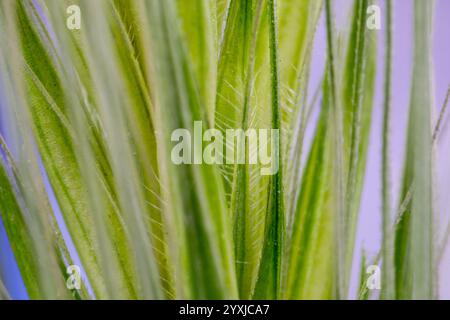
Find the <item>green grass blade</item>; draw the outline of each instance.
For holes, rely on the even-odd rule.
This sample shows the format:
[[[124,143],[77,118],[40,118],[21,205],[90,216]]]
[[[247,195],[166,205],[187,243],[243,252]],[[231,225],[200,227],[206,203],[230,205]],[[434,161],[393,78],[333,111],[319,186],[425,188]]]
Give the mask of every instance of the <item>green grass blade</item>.
[[[216,125],[225,136],[227,129],[257,130],[270,128],[271,115],[270,94],[269,51],[268,22],[266,1],[257,0],[244,2],[231,0],[224,32],[219,61],[219,71],[216,116]],[[262,164],[249,164],[250,157],[258,156],[258,150],[246,135],[239,146],[226,145],[224,155],[226,157],[232,150],[236,156],[241,153],[245,158],[245,164],[224,164],[221,168],[227,193],[228,202],[234,222],[234,238],[236,270],[241,298],[250,298],[253,293],[258,274],[264,238],[264,229],[270,178],[261,174]]]
[[[366,159],[374,90],[375,68],[375,38],[365,30],[365,6],[369,3],[355,2],[353,9],[353,18],[348,39],[346,54],[343,65],[341,57],[336,55],[331,6],[331,1],[325,5],[327,27],[328,55],[327,69],[323,89],[322,109],[309,157],[305,167],[300,190],[294,212],[289,271],[287,296],[294,298],[317,298],[346,297],[349,283],[349,276],[353,254],[353,245]],[[346,195],[346,188],[352,189],[353,196]],[[333,276],[333,272],[335,277],[333,286]]]
[[[306,163],[294,216],[289,260],[286,299],[332,299],[333,269],[332,263],[333,233],[333,215],[331,195],[327,187],[331,182],[329,177],[332,175],[330,138],[332,137],[331,128],[332,121],[328,77],[323,82],[323,97],[322,108],[311,149]]]
[[[21,209],[15,196],[16,193],[11,184],[2,161],[0,168],[0,211],[2,215],[2,220],[11,243],[12,249],[15,255],[17,263],[30,298],[41,298],[40,292],[38,266],[35,260],[36,254],[32,239],[30,235]]]
[[[258,299],[280,299],[282,294],[281,290],[282,280],[282,262],[285,231],[285,221],[283,185],[282,172],[282,159],[283,155],[281,142],[278,141],[273,144],[277,165],[278,171],[271,178],[268,207],[266,219],[265,237],[258,277],[253,298]],[[272,129],[281,130],[281,119],[279,85],[278,38],[278,31],[277,4],[275,0],[268,0],[269,34],[270,61],[271,71],[271,94],[272,116]]]
[[[366,254],[364,251],[362,254],[360,265],[360,274],[359,285],[358,296],[358,300],[369,300],[370,296],[370,291],[367,286],[367,272],[366,274],[367,262]]]
[[[150,80],[153,86],[152,97],[155,107],[157,138],[165,142],[158,146],[158,156],[163,189],[164,207],[169,233],[168,241],[175,267],[176,293],[178,298],[214,298],[218,299],[237,298],[237,285],[235,275],[231,236],[231,222],[225,199],[225,195],[222,180],[216,167],[205,165],[175,165],[171,160],[170,138],[174,129],[185,128],[193,133],[194,121],[203,121],[203,128],[207,128],[206,115],[202,112],[199,92],[195,78],[195,74],[188,63],[188,56],[182,40],[182,34],[176,21],[177,11],[175,0],[163,1],[142,2],[150,43],[154,44],[150,49],[152,57]]]
[[[392,230],[393,220],[391,212],[391,207],[390,172],[389,139],[391,111],[392,53],[392,21],[393,17],[392,10],[392,0],[386,0],[386,11],[385,15],[386,19],[385,67],[384,99],[383,110],[383,132],[382,139],[383,143],[382,158],[382,197],[383,225],[382,232],[383,236],[382,251],[383,268],[382,273],[382,292],[381,297],[385,299],[390,300],[395,297],[395,287],[394,250],[394,241]]]
[[[216,92],[217,70],[218,41],[216,27],[217,29],[217,19],[216,0],[198,0],[190,1],[178,0],[177,4],[182,26],[183,38],[185,39],[189,54],[189,59],[193,65],[193,70],[196,76],[202,105],[207,114],[208,120],[212,127],[214,124],[214,119]]]
[[[55,65],[40,38],[31,18],[32,8],[29,2],[20,2],[17,7],[18,20],[24,58],[28,65],[34,68],[28,70],[26,76],[29,101],[29,109],[31,114],[38,145],[51,182],[54,189],[69,229],[94,289],[96,295],[101,296],[106,290],[102,281],[101,273],[97,258],[91,253],[94,251],[92,223],[88,216],[87,211],[84,190],[72,145],[69,131],[65,125],[64,116],[64,100],[58,75],[55,69]]]
[[[68,258],[66,262],[72,261],[66,254],[65,243],[61,241],[59,228],[56,222],[52,217],[52,211],[45,190],[38,158],[34,148],[35,144],[30,130],[31,126],[29,114],[26,108],[26,100],[23,93],[25,80],[23,70],[25,66],[20,54],[20,44],[16,40],[18,22],[15,15],[18,4],[9,2],[2,4],[0,12],[2,16],[0,28],[4,30],[2,42],[7,43],[9,46],[3,46],[0,55],[0,63],[2,67],[2,83],[6,84],[4,93],[7,103],[6,113],[11,124],[9,131],[9,135],[15,145],[20,147],[15,149],[15,159],[2,139],[0,139],[2,149],[6,158],[2,165],[9,180],[10,188],[7,181],[3,180],[6,189],[12,189],[15,194],[10,194],[9,203],[13,203],[14,212],[2,212],[2,214],[12,214],[14,219],[4,221],[7,230],[15,230],[16,219],[23,222],[19,224],[23,232],[28,234],[8,234],[13,244],[15,235],[19,244],[24,244],[23,241],[29,241],[32,247],[19,252],[14,250],[15,255],[30,254],[28,263],[35,268],[26,277],[35,277],[38,282],[38,288],[36,293],[35,283],[26,283],[30,297],[58,299],[71,297],[65,285],[66,271],[61,259]],[[87,298],[85,291],[72,293],[78,298],[80,294]]]
[[[345,220],[346,246],[345,251],[345,267],[346,271],[345,278],[346,292],[348,291],[349,281],[353,259],[353,252],[361,195],[363,187],[372,118],[372,111],[375,88],[374,84],[376,71],[376,31],[369,30],[366,25],[367,15],[367,9],[371,1],[355,1],[353,11],[353,17],[349,40],[347,46],[347,53],[342,83],[344,148],[346,169]]]
[[[330,96],[329,101],[331,106],[333,122],[334,148],[333,152],[335,160],[335,164],[333,168],[333,183],[334,191],[333,200],[335,209],[334,220],[335,253],[334,260],[334,293],[336,298],[339,299],[343,297],[345,284],[345,254],[343,251],[345,247],[344,233],[345,225],[344,208],[345,204],[344,197],[344,183],[343,172],[344,168],[343,149],[344,147],[342,139],[343,129],[342,118],[343,116],[339,100],[337,89],[336,63],[337,63],[335,46],[333,34],[333,14],[331,0],[326,0],[325,6],[326,16],[327,42],[327,48],[328,70],[327,76],[330,83],[329,88],[329,92]]]
[[[397,298],[408,299],[432,299],[435,295],[434,281],[435,271],[434,263],[435,253],[433,234],[434,217],[433,212],[433,194],[432,161],[433,154],[431,117],[433,105],[431,79],[431,68],[432,46],[431,38],[433,9],[434,5],[433,1],[415,1],[414,23],[415,27],[415,39],[413,81],[411,90],[411,100],[405,170],[403,183],[402,200],[412,185],[412,199],[407,208],[396,233],[396,274]]]
[[[253,253],[260,250],[255,243],[254,238],[261,241],[256,235],[259,230],[255,231],[254,221],[252,224],[252,215],[256,215],[254,211],[255,202],[252,198],[252,194],[257,186],[261,185],[261,178],[257,171],[256,176],[249,163],[250,153],[255,152],[249,144],[248,138],[244,138],[243,144],[239,145],[237,152],[244,152],[245,164],[236,164],[233,176],[233,187],[230,207],[234,222],[233,231],[237,279],[241,298],[247,298],[251,297],[253,284],[256,279],[257,267],[260,261],[255,261],[255,257],[259,258],[259,255]],[[263,8],[263,1],[258,1],[256,5],[255,12],[252,18],[252,43],[249,49],[248,58],[246,66],[244,97],[242,112],[242,121],[240,126],[245,132],[250,126],[250,116],[253,90],[256,47],[260,25],[261,16]],[[266,186],[263,181],[263,187]]]
[[[215,115],[215,126],[221,130],[224,134],[227,129],[234,129],[241,128],[244,120],[244,113],[250,114],[248,102],[245,107],[245,99],[247,99],[247,92],[250,85],[249,81],[253,81],[247,72],[254,72],[253,67],[249,67],[250,62],[251,48],[254,43],[254,39],[253,29],[256,6],[256,1],[241,1],[231,0],[224,31],[223,40],[221,46],[218,67],[217,92]],[[231,195],[234,183],[235,165],[224,165],[222,169],[225,182],[226,192]],[[224,153],[226,155],[232,147],[228,145]]]
[[[312,50],[323,1],[295,0],[280,2],[280,53],[281,61],[280,72],[282,76],[281,87],[281,97],[284,108],[283,127],[289,128],[285,134],[285,159],[283,164],[286,171],[293,173],[285,176],[287,224],[289,238],[292,233],[292,221],[297,203],[300,184],[305,130],[308,124],[308,88]],[[291,38],[292,30],[300,30],[294,42]],[[296,8],[301,6],[302,10],[296,10]]]
[[[294,100],[301,90],[301,83],[299,80],[307,67],[306,62],[308,51],[312,45],[312,36],[315,30],[322,5],[322,1],[312,0],[285,0],[277,2],[279,9],[279,39],[278,43],[280,60],[280,81],[281,101],[282,105],[287,105],[294,107],[288,100]]]

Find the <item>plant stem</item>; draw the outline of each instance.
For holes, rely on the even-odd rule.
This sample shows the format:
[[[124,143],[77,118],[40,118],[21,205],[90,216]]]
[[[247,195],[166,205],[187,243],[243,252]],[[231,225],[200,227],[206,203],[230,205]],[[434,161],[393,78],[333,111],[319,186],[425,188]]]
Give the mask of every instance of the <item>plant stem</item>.
[[[389,144],[389,129],[391,109],[392,56],[392,0],[386,0],[386,16],[385,71],[383,115],[382,150],[382,212],[383,210],[382,227],[383,240],[382,247],[383,262],[382,283],[382,293],[381,297],[384,299],[393,299],[395,290],[394,285],[394,257],[393,252],[394,244],[392,236],[392,225],[390,197],[391,193],[390,187]]]
[[[345,244],[343,236],[344,219],[343,196],[344,187],[342,173],[343,164],[342,145],[342,115],[337,96],[337,92],[335,70],[335,65],[333,29],[333,20],[332,15],[331,0],[326,0],[325,4],[326,20],[327,46],[328,70],[328,75],[330,83],[330,103],[332,108],[334,144],[334,154],[336,161],[333,172],[334,188],[334,197],[336,211],[334,224],[335,248],[335,258],[334,284],[335,298],[340,299],[344,297],[345,285],[344,281],[345,269],[344,271],[345,259],[344,252]]]
[[[279,140],[271,145],[275,148],[273,154],[277,157],[278,167],[278,172],[272,176],[271,184],[269,192],[269,209],[267,212],[266,222],[265,239],[260,267],[254,298],[278,299],[281,297],[282,269],[282,259],[285,227],[282,180],[282,160],[281,141]],[[272,118],[272,129],[281,130],[281,115],[279,95],[279,76],[278,61],[276,0],[268,0],[269,29],[270,63],[271,70]],[[282,136],[280,132],[279,138],[280,140]]]

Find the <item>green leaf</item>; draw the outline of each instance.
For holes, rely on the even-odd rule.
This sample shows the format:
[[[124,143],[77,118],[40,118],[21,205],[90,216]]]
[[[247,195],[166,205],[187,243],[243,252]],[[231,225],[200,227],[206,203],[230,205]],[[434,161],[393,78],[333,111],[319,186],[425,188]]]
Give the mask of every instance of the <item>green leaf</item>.
[[[222,165],[221,169],[227,193],[227,204],[230,208],[233,221],[233,229],[236,271],[241,299],[248,299],[252,296],[257,278],[264,238],[264,229],[270,178],[261,174],[262,164],[249,164],[250,157],[258,157],[258,151],[246,133],[250,130],[266,129],[270,128],[270,115],[269,58],[267,29],[268,25],[266,2],[261,0],[244,2],[232,0],[230,4],[219,59],[219,69],[216,116],[216,125],[226,137],[228,129],[241,129],[244,133],[242,138],[235,138],[236,145],[226,145],[223,156],[228,157],[233,151],[236,163]],[[240,153],[245,157],[244,164],[237,164]]]
[[[191,1],[177,0],[177,5],[182,27],[183,38],[186,43],[189,55],[188,57],[194,71],[201,100],[202,109],[206,111],[208,120],[212,127],[214,124],[214,117],[216,93],[217,69],[218,41],[216,28],[218,24],[217,17],[216,0],[195,0]]]
[[[36,259],[36,252],[33,246],[33,240],[30,235],[20,207],[15,196],[16,192],[13,188],[6,172],[3,160],[0,169],[0,211],[5,229],[11,244],[17,263],[30,298],[35,299],[41,297],[40,292],[38,266]]]
[[[396,271],[396,293],[398,299],[432,299],[435,295],[435,249],[433,239],[433,227],[434,223],[433,202],[432,158],[433,156],[431,116],[433,108],[431,77],[431,66],[432,48],[431,33],[432,29],[433,1],[415,1],[414,25],[415,34],[414,57],[413,79],[411,91],[411,99],[405,167],[401,200],[404,199],[412,185],[412,200],[408,205],[396,231],[395,265]]]
[[[150,67],[149,76],[153,87],[152,96],[155,108],[157,139],[162,142],[158,147],[158,154],[164,203],[163,208],[168,227],[168,235],[169,249],[173,257],[176,283],[176,294],[177,298],[198,299],[212,298],[219,299],[230,299],[237,298],[237,285],[235,275],[231,237],[231,222],[225,200],[225,193],[221,178],[216,167],[204,164],[198,165],[175,165],[171,160],[171,135],[174,129],[184,128],[193,133],[194,121],[202,121],[204,130],[208,128],[206,117],[202,111],[200,97],[194,72],[188,62],[188,55],[182,40],[182,33],[177,22],[177,11],[175,0],[142,2],[142,13],[146,16],[144,29],[148,30],[149,42],[153,44],[149,51],[154,59]]]
[[[383,226],[382,231],[383,235],[382,252],[383,259],[382,282],[382,287],[381,298],[389,300],[395,298],[395,287],[394,250],[395,246],[394,241],[394,235],[392,231],[393,223],[391,208],[390,172],[389,141],[391,110],[392,55],[392,0],[386,1],[386,30],[385,57],[386,55],[385,70],[384,97],[383,114],[383,130],[382,139],[383,143],[382,160],[382,186],[383,218]]]
[[[342,98],[343,102],[344,157],[347,168],[345,207],[345,234],[347,235],[345,253],[346,273],[344,280],[347,286],[345,290],[348,292],[349,278],[353,261],[353,251],[362,189],[364,180],[367,154],[371,124],[374,92],[375,88],[374,84],[376,71],[376,32],[369,30],[366,25],[368,7],[371,1],[355,1],[352,25],[349,42],[347,46],[347,54],[343,76]]]
[[[266,220],[265,235],[258,277],[253,298],[258,299],[277,299],[281,298],[282,278],[282,262],[284,245],[285,229],[285,221],[282,166],[283,150],[281,141],[276,141],[272,145],[276,163],[277,172],[271,176],[268,205]],[[271,71],[271,96],[272,118],[272,129],[281,130],[281,112],[279,88],[278,35],[278,23],[276,9],[276,0],[268,0],[269,34],[270,61]]]
[[[336,54],[332,17],[331,1],[327,1],[326,6],[328,53],[327,69],[323,87],[323,95],[322,108],[311,150],[304,170],[301,187],[298,193],[293,220],[293,228],[287,286],[287,297],[298,299],[315,299],[344,298],[347,294],[351,269],[355,231],[364,176],[373,101],[375,72],[375,37],[365,27],[367,1],[354,1],[352,26],[349,31],[346,57],[341,64],[342,58]]]
[[[31,115],[39,149],[63,213],[65,220],[81,258],[85,269],[87,270],[96,295],[101,296],[105,289],[97,259],[92,253],[94,251],[92,223],[87,214],[86,202],[82,184],[68,129],[64,124],[65,105],[60,82],[54,65],[31,19],[31,5],[27,2],[20,2],[17,6],[17,14],[19,30],[24,58],[28,65],[34,69],[28,68],[25,76],[28,93],[29,111]]]
[[[12,155],[2,137],[0,137],[1,150],[5,158],[1,160],[2,170],[2,180],[1,184],[4,207],[1,212],[7,233],[10,240],[29,295],[31,298],[66,299],[71,297],[65,285],[66,271],[63,264],[72,260],[67,254],[65,243],[59,239],[60,231],[52,213],[45,189],[30,129],[30,125],[23,92],[23,73],[16,71],[24,65],[19,53],[19,44],[10,40],[16,35],[15,4],[10,2],[2,4],[0,11],[1,20],[0,29],[4,30],[2,42],[10,44],[3,46],[0,55],[1,74],[6,104],[6,113],[8,121],[14,124],[8,128],[9,137],[16,143],[15,159]],[[73,297],[87,297],[84,286],[81,291],[73,291]]]

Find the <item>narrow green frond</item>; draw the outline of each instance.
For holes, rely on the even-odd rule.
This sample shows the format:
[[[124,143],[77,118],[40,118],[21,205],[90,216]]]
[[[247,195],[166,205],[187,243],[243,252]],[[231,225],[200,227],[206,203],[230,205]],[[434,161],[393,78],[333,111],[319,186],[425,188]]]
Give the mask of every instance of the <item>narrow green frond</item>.
[[[266,218],[265,236],[258,277],[253,298],[258,299],[280,299],[282,296],[282,262],[284,246],[285,228],[284,198],[283,190],[282,161],[283,155],[281,139],[281,133],[280,131],[279,141],[275,141],[272,145],[278,170],[271,178],[269,194],[268,207]],[[279,87],[278,35],[278,29],[277,4],[276,0],[268,0],[269,31],[270,64],[271,68],[271,95],[272,117],[272,129],[281,130],[281,111]]]
[[[382,293],[381,297],[385,299],[390,300],[395,297],[395,287],[394,250],[394,235],[392,231],[393,221],[391,210],[390,162],[389,151],[389,139],[391,115],[391,100],[392,66],[392,27],[393,23],[392,0],[386,0],[386,31],[385,35],[386,39],[385,50],[385,72],[384,93],[383,116],[383,134],[382,139],[383,143],[382,158],[382,180],[383,226],[382,230],[383,236],[382,252],[383,268],[382,274],[383,278],[382,285]]]
[[[183,38],[189,53],[188,57],[192,64],[192,67],[195,74],[200,96],[202,108],[206,113],[210,126],[214,126],[217,72],[218,41],[216,28],[218,27],[216,3],[216,0],[195,0],[191,1],[177,0],[177,5],[181,20]],[[218,5],[224,6],[223,3]]]
[[[431,38],[433,9],[434,5],[433,1],[415,1],[414,10],[415,41],[413,79],[411,91],[411,99],[405,169],[403,181],[402,200],[412,185],[412,199],[396,232],[396,274],[397,298],[406,299],[432,299],[435,295],[435,281],[434,277],[435,265],[435,250],[433,238],[434,223],[433,204],[433,186],[432,171],[433,147],[432,138],[433,132],[431,123],[433,103],[431,80],[431,68],[432,45]]]
[[[163,208],[168,226],[168,239],[175,269],[175,291],[178,298],[203,298],[230,299],[237,298],[237,290],[231,238],[231,221],[225,200],[225,191],[222,180],[216,167],[203,164],[196,165],[174,164],[171,159],[171,135],[174,130],[184,128],[194,134],[194,121],[201,121],[203,128],[208,129],[207,119],[201,108],[201,102],[195,74],[188,62],[188,56],[177,20],[177,9],[174,0],[162,1],[141,2],[142,13],[146,18],[149,41],[153,45],[149,50],[156,62],[150,66],[149,77],[153,86],[152,97],[155,108],[157,139],[162,142],[158,147],[158,156],[164,203]],[[198,151],[194,151],[194,157],[202,156]]]

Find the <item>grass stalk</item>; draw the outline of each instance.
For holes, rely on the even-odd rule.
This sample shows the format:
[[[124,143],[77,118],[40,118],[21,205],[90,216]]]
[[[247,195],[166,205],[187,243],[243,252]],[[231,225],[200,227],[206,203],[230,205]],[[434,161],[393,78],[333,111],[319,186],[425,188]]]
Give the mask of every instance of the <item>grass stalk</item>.
[[[391,202],[390,173],[389,140],[391,112],[392,54],[392,0],[385,0],[386,7],[385,14],[386,19],[385,44],[385,71],[383,114],[382,149],[382,230],[383,237],[382,250],[383,261],[382,284],[382,298],[389,300],[395,298],[394,261],[393,250],[394,246],[392,230]]]
[[[336,73],[335,46],[333,21],[332,0],[325,0],[326,23],[327,45],[327,68],[329,85],[330,99],[333,122],[334,150],[333,155],[335,160],[333,168],[333,180],[334,206],[335,210],[334,215],[334,235],[335,239],[334,272],[334,293],[336,299],[341,299],[345,297],[345,256],[344,225],[345,221],[344,216],[344,197],[343,164],[342,117],[342,113],[337,94]]]

